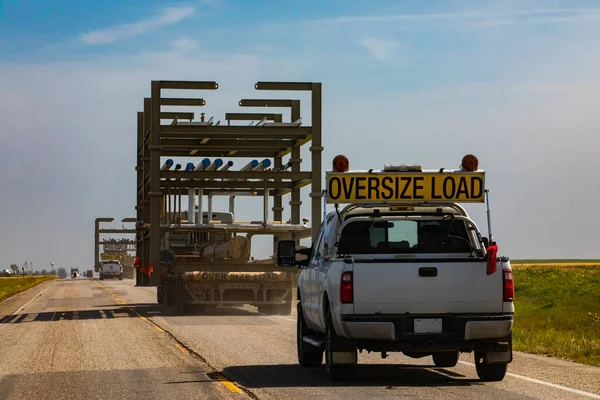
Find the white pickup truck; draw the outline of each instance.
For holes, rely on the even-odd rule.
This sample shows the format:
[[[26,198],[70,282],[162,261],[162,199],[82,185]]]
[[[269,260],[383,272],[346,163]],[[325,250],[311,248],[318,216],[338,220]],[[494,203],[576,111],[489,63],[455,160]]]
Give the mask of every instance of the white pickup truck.
[[[101,267],[99,273],[99,280],[103,280],[106,278],[113,278],[117,277],[119,280],[123,280],[123,267],[120,261],[116,260],[106,260],[101,262]]]
[[[297,299],[297,343],[299,364],[306,367],[321,366],[324,352],[326,369],[330,380],[351,379],[358,358],[357,351],[380,352],[384,359],[388,352],[401,352],[410,357],[419,358],[431,355],[436,367],[452,367],[457,364],[460,352],[474,352],[477,373],[482,381],[502,381],[512,358],[512,331],[514,316],[514,285],[509,258],[497,257],[496,242],[488,243],[459,202],[485,202],[483,172],[473,167],[469,170],[423,171],[419,168],[406,170],[389,167],[381,171],[347,172],[347,158],[335,172],[327,173],[328,188],[327,201],[336,205],[335,211],[327,213],[310,249],[296,251],[296,242],[283,240],[278,243],[277,261],[281,267],[300,265]],[[464,187],[470,192],[451,195],[451,185]],[[389,198],[381,199],[385,187],[390,187]],[[297,253],[306,254],[306,261],[297,261]],[[337,203],[351,203],[341,211]],[[443,200],[435,196],[441,192]],[[363,176],[365,184],[360,186]]]

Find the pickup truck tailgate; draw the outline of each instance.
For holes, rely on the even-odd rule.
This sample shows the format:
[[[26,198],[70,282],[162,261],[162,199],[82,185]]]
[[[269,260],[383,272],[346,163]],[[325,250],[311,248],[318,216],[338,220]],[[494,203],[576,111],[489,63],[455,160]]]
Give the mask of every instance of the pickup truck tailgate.
[[[490,275],[486,275],[486,263],[481,261],[465,261],[443,260],[436,262],[398,262],[394,260],[379,260],[372,262],[365,260],[355,260],[353,271],[354,314],[380,314],[477,313],[499,313],[503,312],[502,271],[498,270]]]

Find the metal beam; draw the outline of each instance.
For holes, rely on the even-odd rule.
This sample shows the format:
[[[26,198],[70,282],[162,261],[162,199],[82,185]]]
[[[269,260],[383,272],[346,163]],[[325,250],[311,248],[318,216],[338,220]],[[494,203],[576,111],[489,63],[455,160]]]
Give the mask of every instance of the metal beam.
[[[200,98],[160,98],[160,105],[163,106],[204,106],[206,103],[204,99]]]
[[[255,90],[271,90],[278,91],[276,90],[289,91],[311,91],[313,86],[313,82],[288,82],[260,81],[255,84]]]
[[[166,136],[166,134],[195,134],[204,137],[204,134],[217,134],[223,137],[229,136],[236,137],[240,134],[258,134],[274,135],[287,135],[291,134],[300,135],[310,135],[312,132],[312,128],[303,126],[295,127],[285,127],[279,126],[275,127],[265,126],[233,125],[229,126],[221,125],[212,125],[208,126],[194,125],[160,125],[160,132],[161,136]]]
[[[201,139],[185,139],[179,138],[177,139],[161,139],[161,145],[163,148],[170,147],[184,146],[189,148],[198,149],[216,150],[217,149],[231,150],[236,149],[240,150],[257,148],[258,149],[273,148],[273,150],[290,148],[298,144],[296,140],[255,140],[215,139],[211,140]]]
[[[174,118],[189,120],[193,120],[194,116],[194,112],[161,112],[160,117],[161,115],[161,119],[176,119]]]
[[[265,118],[268,120],[276,122],[282,122],[282,114],[266,113],[225,113],[225,119],[228,120],[244,121],[259,120]]]
[[[218,89],[218,84],[213,81],[180,81],[162,80],[158,81],[161,89],[172,89],[195,90],[214,90]]]
[[[312,172],[268,171],[162,171],[158,170],[161,178],[172,179],[242,179],[251,179],[266,180],[272,179],[295,180],[310,180],[312,177]]]
[[[263,190],[265,185],[263,181],[215,181],[194,180],[176,181],[171,181],[161,180],[161,188],[165,188],[167,184],[171,187],[198,188],[203,188],[206,190],[218,189],[239,190]],[[268,187],[272,189],[290,189],[294,187],[295,183],[293,182],[268,182]]]
[[[294,100],[286,99],[241,99],[238,104],[242,107],[280,107],[284,108],[291,107]]]
[[[112,234],[122,233],[127,234],[131,233],[135,233],[138,231],[135,229],[120,229],[116,228],[116,229],[109,228],[107,229],[99,229],[99,233]]]
[[[194,154],[190,154],[193,150],[185,149],[187,150],[173,149],[166,148],[162,150],[161,155],[167,157],[215,157],[224,158],[228,157],[251,158],[272,158],[279,154],[276,150],[264,151],[257,150],[251,151],[241,151],[237,150],[227,151],[222,150],[220,151],[204,151],[200,152],[199,150]]]

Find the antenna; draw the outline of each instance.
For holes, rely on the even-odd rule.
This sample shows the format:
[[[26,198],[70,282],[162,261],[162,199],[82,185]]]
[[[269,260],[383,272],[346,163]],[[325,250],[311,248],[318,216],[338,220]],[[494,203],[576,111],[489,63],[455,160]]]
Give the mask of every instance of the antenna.
[[[491,218],[489,202],[489,189],[485,189],[486,198],[487,210],[487,219],[488,229],[489,243],[491,244],[494,242],[492,234],[491,222]]]

